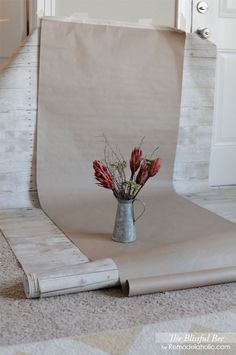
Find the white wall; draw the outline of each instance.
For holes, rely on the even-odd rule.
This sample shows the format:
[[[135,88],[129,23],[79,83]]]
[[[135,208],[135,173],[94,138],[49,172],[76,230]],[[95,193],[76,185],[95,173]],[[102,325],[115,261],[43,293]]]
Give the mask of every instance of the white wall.
[[[9,19],[7,20],[9,21],[0,23],[0,57],[3,58],[9,57],[16,49],[20,45],[21,41],[25,38],[26,34],[26,7],[25,0],[0,0],[0,17]]]
[[[69,16],[77,12],[83,12],[88,13],[89,17],[101,19],[105,19],[123,21],[137,22],[138,19],[149,18],[153,18],[153,23],[157,25],[174,26],[175,24],[175,6],[176,0],[58,0],[54,0],[55,6],[55,16]]]
[[[45,0],[37,0],[37,11],[39,16],[43,16],[44,15],[45,5]]]
[[[27,10],[29,13],[29,29],[31,33],[37,26],[37,18],[36,14],[37,8],[37,0],[0,0],[0,18],[6,19],[8,20],[0,23],[0,65],[15,52],[25,38],[27,34]]]

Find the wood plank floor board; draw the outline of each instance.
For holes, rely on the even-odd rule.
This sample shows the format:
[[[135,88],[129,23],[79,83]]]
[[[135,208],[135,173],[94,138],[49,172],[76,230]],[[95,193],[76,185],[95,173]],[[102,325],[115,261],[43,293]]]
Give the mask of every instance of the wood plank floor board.
[[[2,210],[0,213],[0,225],[4,233],[20,263],[23,263],[25,272],[34,272],[39,273],[53,269],[59,269],[64,266],[75,265],[88,261],[88,258],[58,229],[42,211],[41,209],[31,208],[25,208],[23,209],[12,209]]]

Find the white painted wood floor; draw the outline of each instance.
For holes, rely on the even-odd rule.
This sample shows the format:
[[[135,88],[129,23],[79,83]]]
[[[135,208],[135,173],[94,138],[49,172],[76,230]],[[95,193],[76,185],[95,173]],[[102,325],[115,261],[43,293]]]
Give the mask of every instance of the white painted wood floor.
[[[36,32],[25,43],[19,51],[17,55],[0,74],[0,173],[0,209],[7,208],[17,208],[34,206],[38,205],[37,200],[35,170],[35,131],[37,108],[37,96],[38,52],[38,37]]]

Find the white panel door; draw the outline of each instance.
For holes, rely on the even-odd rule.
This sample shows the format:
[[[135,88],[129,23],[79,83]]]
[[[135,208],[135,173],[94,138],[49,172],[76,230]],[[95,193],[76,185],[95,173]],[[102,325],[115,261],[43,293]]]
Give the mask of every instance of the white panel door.
[[[193,14],[192,31],[194,32],[201,28],[208,28],[210,33],[209,39],[215,43],[217,47],[217,60],[216,79],[214,124],[209,176],[210,184],[214,186],[219,185],[232,185],[236,184],[236,0],[206,0],[205,2],[208,6],[208,10],[204,13],[199,12],[197,8],[199,1],[193,0]]]
[[[70,16],[75,13],[87,13],[89,17],[93,18],[102,19],[133,22],[136,22],[140,19],[152,19],[154,25],[175,26],[175,18],[176,0],[49,0],[51,3],[51,7],[54,7],[54,11],[53,15],[60,16]]]

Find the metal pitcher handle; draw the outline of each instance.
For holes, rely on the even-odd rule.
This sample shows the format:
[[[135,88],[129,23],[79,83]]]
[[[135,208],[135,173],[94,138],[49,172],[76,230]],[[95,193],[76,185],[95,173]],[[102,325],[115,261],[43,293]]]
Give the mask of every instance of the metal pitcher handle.
[[[134,216],[134,223],[139,219],[140,219],[146,210],[146,205],[141,199],[137,198],[136,197],[133,201],[133,205],[135,201],[136,201],[140,202],[143,208],[143,210],[140,215],[136,218]]]

